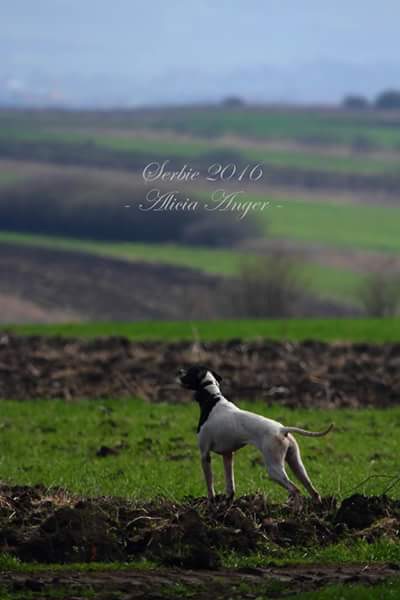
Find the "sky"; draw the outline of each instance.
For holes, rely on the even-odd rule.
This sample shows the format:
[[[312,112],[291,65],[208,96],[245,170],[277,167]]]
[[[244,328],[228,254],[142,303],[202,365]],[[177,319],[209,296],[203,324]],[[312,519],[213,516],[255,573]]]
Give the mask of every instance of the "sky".
[[[397,25],[400,21],[400,2],[393,0],[337,0],[333,3],[316,0],[245,0],[149,0],[141,2],[132,0],[0,0],[0,53],[0,88],[16,96],[30,91],[40,95],[52,91],[72,101],[100,101],[154,103],[205,100],[237,92],[254,100],[298,100],[302,102],[323,101],[330,93],[334,102],[353,85],[355,93],[376,94],[379,86],[400,87],[400,62]],[[265,85],[260,85],[260,78],[265,79]]]

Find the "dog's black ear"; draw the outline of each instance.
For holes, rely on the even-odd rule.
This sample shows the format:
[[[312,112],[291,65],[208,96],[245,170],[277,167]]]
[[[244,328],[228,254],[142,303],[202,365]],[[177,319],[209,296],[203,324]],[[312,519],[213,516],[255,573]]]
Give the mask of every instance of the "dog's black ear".
[[[219,384],[221,382],[223,378],[216,372],[212,370],[211,372]]]

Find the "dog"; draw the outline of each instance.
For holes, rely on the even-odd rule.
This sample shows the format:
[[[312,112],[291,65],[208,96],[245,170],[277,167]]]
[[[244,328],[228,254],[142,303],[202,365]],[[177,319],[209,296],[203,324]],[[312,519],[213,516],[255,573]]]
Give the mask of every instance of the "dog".
[[[211,452],[222,455],[223,459],[226,487],[226,494],[229,500],[233,500],[235,489],[233,466],[233,456],[236,451],[249,444],[254,445],[262,454],[270,478],[288,490],[288,501],[296,507],[300,506],[301,493],[299,489],[288,477],[285,470],[285,460],[297,478],[316,501],[321,504],[321,496],[310,480],[301,458],[299,446],[292,434],[297,433],[304,436],[319,437],[327,435],[333,429],[333,423],[326,430],[319,432],[309,431],[296,427],[287,427],[276,421],[239,408],[224,397],[220,390],[221,375],[201,364],[186,369],[181,369],[178,375],[181,386],[195,392],[194,397],[200,407],[200,417],[197,429],[202,468],[204,473],[209,501],[213,502],[215,498],[211,460]]]

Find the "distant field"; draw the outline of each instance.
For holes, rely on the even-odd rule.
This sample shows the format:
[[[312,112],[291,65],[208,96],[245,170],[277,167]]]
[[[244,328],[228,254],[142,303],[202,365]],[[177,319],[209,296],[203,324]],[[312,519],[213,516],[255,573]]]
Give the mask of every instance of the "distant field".
[[[0,112],[0,124],[2,130],[6,125],[28,129],[34,127],[57,129],[66,125],[69,129],[89,127],[105,130],[111,128],[127,131],[140,128],[150,128],[154,130],[170,130],[178,133],[191,134],[211,138],[230,133],[244,137],[263,139],[292,139],[324,144],[345,144],[350,145],[362,141],[387,148],[398,149],[400,144],[399,113],[387,113],[380,111],[360,111],[278,108],[252,106],[241,108],[229,109],[222,107],[183,107],[167,109],[120,111],[75,111],[69,112],[53,110],[45,111],[19,111],[5,110]]]
[[[237,275],[244,260],[249,258],[249,254],[237,251],[202,248],[179,245],[100,242],[45,236],[4,232],[0,232],[0,244],[8,242],[31,246],[79,252],[86,252],[100,256],[111,257],[132,261],[142,261],[168,264],[198,269],[206,273],[218,275],[231,276]],[[334,299],[351,304],[359,304],[358,291],[365,276],[361,273],[345,269],[323,266],[309,262],[303,263],[299,261],[299,271],[303,277],[306,288],[324,298]]]
[[[89,337],[114,335],[127,337],[133,340],[168,340],[172,341],[187,340],[214,341],[241,338],[245,340],[260,338],[280,340],[280,339],[297,341],[312,339],[324,341],[343,341],[380,343],[387,342],[400,342],[400,319],[392,318],[382,319],[304,319],[193,321],[168,322],[164,321],[153,321],[129,323],[118,322],[61,324],[53,325],[21,325],[7,326],[6,329],[20,334],[35,335],[56,335]]]
[[[14,181],[17,181],[19,177],[18,173],[14,172],[8,172],[10,173],[0,171],[0,186],[6,184],[10,183]]]
[[[97,130],[80,132],[76,131],[60,131],[13,128],[3,128],[0,134],[0,140],[5,140],[23,142],[55,142],[59,144],[88,143],[108,150],[134,154],[145,153],[153,155],[160,159],[171,158],[180,158],[184,160],[198,159],[212,152],[221,152],[221,157],[226,150],[234,149],[234,145],[228,145],[210,140],[194,139],[190,141],[174,138],[169,140],[164,138],[152,139],[137,135],[128,136],[121,133],[120,137],[114,131],[108,134]],[[399,174],[399,161],[392,159],[353,155],[349,157],[343,156],[324,155],[322,151],[303,148],[299,151],[281,150],[274,150],[263,148],[257,144],[252,147],[239,147],[234,150],[245,160],[259,162],[271,167],[283,167],[318,172],[369,175]]]
[[[342,247],[395,252],[400,251],[400,208],[396,208],[380,206],[347,205],[330,203],[299,201],[288,200],[278,201],[282,208],[272,208],[266,212],[261,213],[265,219],[268,235],[279,238],[302,240],[313,243],[317,242],[328,246],[333,245]]]
[[[219,108],[203,109],[199,108],[150,114],[145,121],[146,126],[151,126],[155,129],[169,129],[181,132],[188,132],[198,135],[233,133],[244,137],[284,139],[302,139],[316,142],[352,144],[361,138],[372,143],[387,147],[398,148],[400,141],[400,132],[393,122],[399,123],[399,116],[394,114],[389,121],[382,113],[361,111],[357,112],[308,110],[247,108],[229,109]]]

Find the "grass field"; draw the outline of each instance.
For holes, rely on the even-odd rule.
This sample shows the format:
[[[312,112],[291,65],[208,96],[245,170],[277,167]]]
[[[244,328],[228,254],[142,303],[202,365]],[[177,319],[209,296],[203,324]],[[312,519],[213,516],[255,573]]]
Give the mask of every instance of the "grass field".
[[[400,209],[378,206],[359,206],[328,203],[289,201],[279,203],[283,207],[269,210],[265,215],[268,234],[273,237],[298,240],[322,244],[326,246],[332,245],[356,249],[389,251],[396,252],[400,251],[400,237],[398,233],[400,225]]]
[[[272,110],[265,109],[253,110],[242,109],[228,110],[221,108],[213,109],[189,109],[185,111],[172,111],[161,114],[154,113],[145,121],[147,126],[152,126],[156,129],[169,129],[188,132],[198,135],[207,135],[212,132],[216,135],[227,133],[233,133],[245,137],[281,139],[306,139],[329,143],[351,144],[360,136],[371,142],[384,146],[397,148],[400,140],[400,134],[390,121],[385,123],[382,113],[332,111],[276,109]]]
[[[182,405],[159,404],[150,406],[142,401],[133,399],[98,402],[89,401],[72,404],[63,401],[43,400],[20,402],[2,401],[0,452],[0,479],[18,484],[43,483],[47,486],[61,486],[71,491],[87,495],[116,495],[140,498],[164,497],[178,499],[189,495],[204,496],[204,485],[199,464],[195,431],[198,418],[198,407],[193,403]],[[335,422],[335,431],[323,440],[300,440],[304,458],[311,477],[324,495],[347,496],[354,492],[382,493],[390,478],[399,474],[398,459],[400,443],[397,433],[400,423],[400,408],[385,410],[290,410],[279,406],[268,407],[263,403],[245,403],[244,398],[241,406],[281,421],[314,429],[321,429],[331,422]],[[237,454],[236,467],[238,496],[263,490],[272,501],[283,501],[286,492],[268,480],[264,469],[256,460],[258,455],[255,449],[249,447]],[[118,443],[126,444],[118,456],[96,458],[96,450],[102,445],[114,447]],[[222,461],[215,458],[216,488],[223,492]],[[386,432],[384,448],[380,442],[382,430]],[[366,484],[360,483],[368,477],[372,477]]]
[[[266,139],[295,139],[330,144],[352,144],[361,138],[372,144],[388,148],[399,149],[400,133],[396,126],[399,121],[398,113],[387,114],[379,111],[357,111],[277,108],[259,107],[238,108],[233,110],[222,107],[188,108],[180,107],[179,109],[143,110],[126,112],[112,111],[97,113],[93,111],[75,111],[68,113],[56,111],[15,111],[5,110],[0,113],[0,122],[3,130],[6,126],[14,129],[22,127],[27,130],[34,128],[56,130],[66,125],[68,129],[91,127],[101,131],[110,128],[126,131],[147,128],[155,130],[168,130],[200,136],[213,137],[231,133],[247,138]]]
[[[241,338],[245,340],[261,338],[297,341],[311,339],[326,341],[345,341],[378,343],[389,342],[400,342],[400,319],[392,318],[380,319],[299,319],[196,321],[167,322],[163,321],[147,321],[131,323],[116,322],[104,323],[79,323],[48,325],[36,324],[7,326],[6,329],[25,335],[57,335],[86,337],[122,335],[134,340],[167,340],[172,341],[187,340],[214,341]]]
[[[199,462],[196,434],[198,407],[193,403],[182,405],[161,404],[151,405],[136,399],[125,400],[85,401],[75,403],[53,400],[39,400],[22,402],[2,401],[0,452],[0,480],[24,485],[45,484],[50,495],[54,487],[60,486],[71,492],[91,496],[105,495],[126,497],[139,500],[159,498],[178,501],[191,496],[204,496],[204,483]],[[390,495],[398,497],[400,484],[397,458],[400,448],[397,432],[400,424],[400,407],[389,411],[373,409],[355,410],[292,410],[259,402],[247,403],[243,400],[240,406],[281,421],[315,429],[321,428],[334,420],[336,429],[324,440],[300,439],[303,458],[312,479],[323,495],[336,496],[339,500],[354,493],[381,494],[391,486]],[[222,556],[224,566],[232,568],[262,566],[272,558],[280,564],[289,564],[294,562],[327,564],[400,560],[400,547],[384,538],[372,543],[349,541],[329,546],[270,550],[267,556],[262,552],[245,555],[225,551]],[[285,502],[286,493],[269,480],[255,448],[247,447],[237,454],[235,464],[238,496],[258,492],[264,494],[269,502]],[[224,483],[222,461],[214,456],[213,467],[217,492],[222,494]],[[120,448],[119,453],[103,458],[95,454],[101,446]],[[10,559],[9,568],[25,569]],[[382,430],[386,432],[384,448],[381,443]]]

